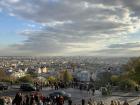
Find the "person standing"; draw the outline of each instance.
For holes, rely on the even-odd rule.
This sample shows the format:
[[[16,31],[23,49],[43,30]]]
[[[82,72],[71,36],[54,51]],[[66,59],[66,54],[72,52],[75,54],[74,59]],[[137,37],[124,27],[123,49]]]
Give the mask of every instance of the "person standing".
[[[29,105],[29,96],[27,94],[25,97],[25,101],[26,105]]]
[[[22,105],[22,96],[20,92],[18,93],[17,93],[12,103],[14,105]]]
[[[68,105],[72,105],[72,100],[70,98],[68,101]]]
[[[30,96],[30,105],[36,104],[35,103],[35,98],[33,94]]]
[[[82,99],[82,105],[85,105],[85,99]]]
[[[92,94],[94,97],[95,92],[95,88],[93,86],[92,90]]]

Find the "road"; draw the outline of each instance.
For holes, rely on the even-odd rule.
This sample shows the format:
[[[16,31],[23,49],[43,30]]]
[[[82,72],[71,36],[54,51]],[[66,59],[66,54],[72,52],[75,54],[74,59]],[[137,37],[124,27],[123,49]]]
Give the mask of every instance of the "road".
[[[132,97],[126,96],[125,97],[123,96],[122,98],[121,94],[117,96],[118,95],[114,96],[110,96],[106,97],[101,96],[99,91],[97,91],[95,92],[95,96],[92,96],[92,94],[87,92],[88,91],[81,91],[78,89],[68,88],[70,89],[63,89],[63,91],[64,91],[71,94],[72,98],[71,98],[73,102],[73,104],[81,103],[81,99],[84,98],[85,100],[89,100],[91,97],[91,99],[95,99],[97,102],[103,100],[105,104],[106,105],[110,105],[110,101],[113,100],[120,100],[121,103],[123,103],[123,101],[127,99],[129,101],[130,105],[138,105],[136,104],[140,101],[140,97],[136,97],[136,96]],[[0,96],[9,96],[14,97],[15,95],[19,90],[19,86],[15,86],[17,87],[13,87],[6,91],[0,92]],[[56,90],[54,90],[50,88],[43,88],[42,91],[41,91],[44,96],[47,96],[51,93],[55,91]],[[67,105],[67,102],[64,104]],[[61,89],[60,91],[62,91]],[[122,95],[124,95],[123,93]]]

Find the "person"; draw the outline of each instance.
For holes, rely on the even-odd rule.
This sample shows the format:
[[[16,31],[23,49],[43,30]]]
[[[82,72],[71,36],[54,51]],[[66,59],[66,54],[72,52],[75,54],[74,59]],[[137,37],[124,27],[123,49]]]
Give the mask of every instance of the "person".
[[[94,86],[92,89],[92,94],[94,97],[95,90]]]
[[[102,102],[101,100],[100,105],[104,105],[103,100]]]
[[[137,86],[135,86],[135,91],[139,91],[139,87]]]
[[[20,92],[18,93],[17,93],[12,103],[14,105],[21,105],[22,103],[22,96]]]
[[[89,85],[87,89],[88,94],[90,94],[90,90]]]
[[[58,101],[56,100],[60,100],[56,98],[58,97],[54,96],[52,100],[52,104],[55,105]]]
[[[140,101],[139,103],[136,105],[140,105]]]
[[[38,105],[43,105],[44,104],[42,100],[40,98],[39,101]]]
[[[47,104],[48,103],[51,102],[51,99],[48,97],[47,96],[45,100]]]
[[[82,99],[82,105],[85,105],[85,99]]]
[[[111,100],[111,104],[109,105],[115,105],[113,100]]]
[[[100,105],[100,102],[97,102],[97,105]]]
[[[37,92],[34,97],[36,103],[39,104],[39,100],[40,100]]]
[[[35,103],[35,98],[33,94],[31,94],[30,99],[30,105],[36,104]]]
[[[70,98],[68,101],[68,105],[72,105],[72,100]]]
[[[123,104],[124,105],[129,105],[126,99]]]
[[[43,103],[44,104],[45,104],[46,98],[43,94],[40,94],[40,98]]]
[[[26,105],[29,105],[29,96],[27,94],[25,97],[25,101]]]
[[[47,105],[51,105],[51,102],[48,102]]]
[[[60,96],[59,101],[59,105],[63,105],[64,103],[64,97],[62,96]]]
[[[5,103],[4,98],[2,97],[0,97],[0,105],[4,105]]]

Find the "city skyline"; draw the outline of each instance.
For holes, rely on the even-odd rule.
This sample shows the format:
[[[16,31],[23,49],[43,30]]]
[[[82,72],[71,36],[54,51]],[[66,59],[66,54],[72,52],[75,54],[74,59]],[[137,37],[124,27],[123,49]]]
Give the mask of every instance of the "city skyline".
[[[0,3],[0,56],[77,56],[112,56],[110,57],[125,56],[129,57],[132,56],[140,56],[140,30],[140,15],[139,11],[140,7],[140,0],[1,0]]]

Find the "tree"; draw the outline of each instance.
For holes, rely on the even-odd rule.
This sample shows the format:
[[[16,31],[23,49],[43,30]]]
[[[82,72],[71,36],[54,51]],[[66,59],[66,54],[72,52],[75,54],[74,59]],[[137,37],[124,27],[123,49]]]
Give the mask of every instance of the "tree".
[[[127,73],[127,79],[129,79],[133,80],[138,83],[140,84],[140,57],[138,58],[134,58],[130,59],[126,65],[124,65],[125,72]]]
[[[53,83],[57,82],[57,79],[55,77],[51,76],[47,78],[47,80],[49,83]]]
[[[22,77],[17,80],[18,82],[31,83],[33,82],[33,78],[29,75]]]
[[[32,77],[34,78],[38,76],[38,74],[34,72],[30,71],[27,73]]]
[[[112,75],[111,78],[112,83],[115,85],[119,83],[119,76],[116,75]]]
[[[68,83],[72,81],[73,78],[71,73],[67,70],[65,70],[62,75],[62,79],[65,83],[69,82]]]
[[[5,72],[3,71],[5,70],[0,70],[0,81],[1,81],[6,78],[7,78],[7,76]]]
[[[134,81],[130,79],[126,79],[128,80],[121,80],[120,83],[120,88],[123,90],[129,90],[134,89],[137,85],[138,84]]]
[[[98,82],[100,82],[102,86],[106,85],[107,83],[111,82],[111,76],[112,76],[111,72],[107,71],[103,72],[97,75],[99,79]]]

